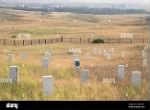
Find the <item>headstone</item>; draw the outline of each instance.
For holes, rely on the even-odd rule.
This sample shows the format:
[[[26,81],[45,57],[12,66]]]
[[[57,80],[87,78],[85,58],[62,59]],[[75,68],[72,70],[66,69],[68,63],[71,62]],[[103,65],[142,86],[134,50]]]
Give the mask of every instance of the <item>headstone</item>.
[[[102,51],[103,50],[99,49],[99,55],[102,55]]]
[[[73,48],[69,48],[68,50],[68,54],[73,54]]]
[[[53,95],[54,90],[53,89],[53,76],[43,76],[43,94],[47,96],[49,96]]]
[[[89,70],[87,69],[83,69],[81,72],[81,84],[88,80],[89,78]]]
[[[143,49],[142,53],[142,57],[145,57],[145,51]]]
[[[86,53],[86,59],[90,59],[91,57],[90,53]]]
[[[69,48],[68,53],[71,54],[82,54],[82,49],[80,48]]]
[[[22,54],[21,52],[21,57],[24,61],[27,57],[27,53],[25,52],[24,52]]]
[[[112,54],[111,53],[107,53],[107,59],[110,60],[112,59]]]
[[[126,64],[125,67],[128,68],[128,66],[130,65]]]
[[[107,56],[107,51],[108,50],[104,49],[104,56]]]
[[[118,65],[118,78],[119,80],[123,80],[125,76],[125,65]]]
[[[132,74],[132,81],[131,81],[133,86],[135,87],[139,87],[141,84],[141,72],[139,71],[133,71]]]
[[[10,78],[0,78],[0,83],[12,83],[12,79]]]
[[[9,76],[12,80],[12,82],[17,83],[18,79],[19,71],[18,66],[10,66],[9,69]]]
[[[50,61],[51,58],[51,53],[47,51],[45,51],[44,57],[50,58],[49,59]]]
[[[121,53],[121,58],[124,58],[125,56],[125,54],[123,50]]]
[[[143,58],[143,67],[147,66],[147,59],[145,58]]]
[[[116,83],[115,78],[103,78],[102,83],[105,84],[115,84]]]
[[[134,37],[133,33],[121,33],[120,36],[120,38],[126,39],[125,38],[129,39],[133,39]]]
[[[42,60],[42,64],[43,68],[48,69],[49,62],[49,58],[47,57],[43,57]]]
[[[8,61],[9,63],[13,63],[14,61],[14,54],[8,54]]]
[[[95,55],[97,55],[97,48],[95,48],[97,47],[93,48],[92,53]]]
[[[75,69],[79,70],[80,68],[80,59],[79,58],[75,58],[74,61],[74,63]]]
[[[78,54],[82,54],[82,49],[80,47],[78,50]]]
[[[79,59],[81,57],[79,55],[73,54],[73,58],[75,59]]]
[[[111,52],[114,53],[114,48],[111,48]]]
[[[142,52],[142,54],[143,58],[147,58],[147,53],[145,48]]]

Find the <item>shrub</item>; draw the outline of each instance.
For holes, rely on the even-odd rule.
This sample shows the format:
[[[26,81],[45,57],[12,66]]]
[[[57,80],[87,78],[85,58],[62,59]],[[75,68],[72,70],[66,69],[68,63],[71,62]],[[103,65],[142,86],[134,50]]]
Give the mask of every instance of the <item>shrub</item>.
[[[99,38],[95,39],[91,42],[94,43],[104,43],[104,40]]]
[[[12,35],[11,38],[16,38],[16,35]]]

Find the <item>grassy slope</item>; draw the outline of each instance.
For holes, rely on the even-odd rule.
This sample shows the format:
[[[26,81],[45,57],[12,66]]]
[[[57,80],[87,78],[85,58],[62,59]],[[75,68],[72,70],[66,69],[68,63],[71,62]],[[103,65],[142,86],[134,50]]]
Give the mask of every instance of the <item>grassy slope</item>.
[[[31,33],[32,37],[44,37],[55,36],[58,34],[63,34],[65,37],[87,36],[91,36],[91,34],[96,35],[112,37],[120,37],[120,33],[125,32],[129,32],[134,33],[135,37],[142,37],[147,38],[148,32],[148,28],[147,23],[142,21],[146,18],[144,16],[138,17],[140,16],[113,16],[93,15],[80,14],[60,13],[50,13],[47,15],[42,15],[38,13],[29,12],[25,12],[19,13],[19,11],[17,16],[17,12],[13,11],[5,12],[6,13],[2,12],[0,14],[3,18],[4,19],[0,20],[0,27],[1,37],[5,37],[10,38],[11,36],[21,32],[27,32]],[[84,32],[84,34],[80,34],[80,32]],[[74,34],[69,34],[70,33],[76,33]],[[68,33],[68,34],[64,34],[62,33]],[[16,19],[14,22],[14,18]],[[9,19],[9,20],[6,19],[10,18]],[[12,14],[9,13],[11,12]]]

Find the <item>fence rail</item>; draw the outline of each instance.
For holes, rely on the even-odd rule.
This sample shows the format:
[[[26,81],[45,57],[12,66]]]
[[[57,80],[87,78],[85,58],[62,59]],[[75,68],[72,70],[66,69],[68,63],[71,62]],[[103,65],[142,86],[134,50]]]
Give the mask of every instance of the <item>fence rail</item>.
[[[17,46],[22,46],[37,45],[43,44],[47,45],[45,44],[60,43],[93,43],[91,42],[95,39],[94,38],[90,38],[78,37],[79,38],[70,37],[64,38],[66,37],[61,37],[59,38],[46,38],[36,39],[24,40],[8,39],[0,39],[0,45],[4,45],[8,46],[6,45]],[[131,43],[129,44],[136,43],[148,43],[148,40],[143,38],[126,39],[116,38],[112,39],[110,38],[102,38],[104,41],[104,43]]]

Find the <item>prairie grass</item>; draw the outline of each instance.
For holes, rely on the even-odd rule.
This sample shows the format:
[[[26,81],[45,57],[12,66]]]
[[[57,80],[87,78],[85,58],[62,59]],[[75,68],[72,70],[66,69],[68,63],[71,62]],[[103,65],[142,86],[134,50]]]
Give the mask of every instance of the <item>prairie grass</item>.
[[[142,67],[142,50],[144,49],[144,45],[140,45],[138,44],[134,45],[122,44],[118,47],[117,43],[113,45],[107,44],[86,44],[82,45],[74,44],[53,44],[44,46],[15,47],[11,47],[11,48],[15,54],[15,60],[12,64],[8,63],[7,56],[9,52],[10,46],[0,46],[1,50],[0,59],[1,59],[0,64],[1,69],[0,70],[0,78],[6,77],[5,78],[9,77],[9,65],[15,65],[19,66],[19,81],[17,85],[15,84],[0,83],[0,100],[147,100],[148,96],[148,81],[147,74],[148,76],[147,67]],[[90,73],[89,79],[86,83],[82,84],[80,82],[80,72],[75,70],[73,67],[73,56],[67,53],[69,47],[80,48],[82,49],[82,54],[80,55],[81,63],[81,70],[85,68],[89,69]],[[42,92],[42,76],[51,74],[54,78],[54,94],[51,96],[44,96]],[[138,88],[133,87],[131,84],[131,72],[135,70],[142,71],[142,85]],[[113,56],[111,60],[109,60],[102,55],[99,54],[95,55],[91,52],[93,48],[102,49],[108,49],[114,47],[114,52]],[[42,55],[39,50],[46,51],[50,50],[52,53],[52,55],[48,70],[43,69],[41,62]],[[125,78],[122,82],[117,80],[117,64],[128,64],[128,67],[126,67],[126,73]],[[116,78],[116,84],[103,84],[102,81],[103,78]],[[26,59],[21,59],[20,55],[24,50],[28,55]],[[126,53],[124,60],[120,54],[122,50]],[[89,52],[90,54],[90,58],[87,58],[85,54]]]

